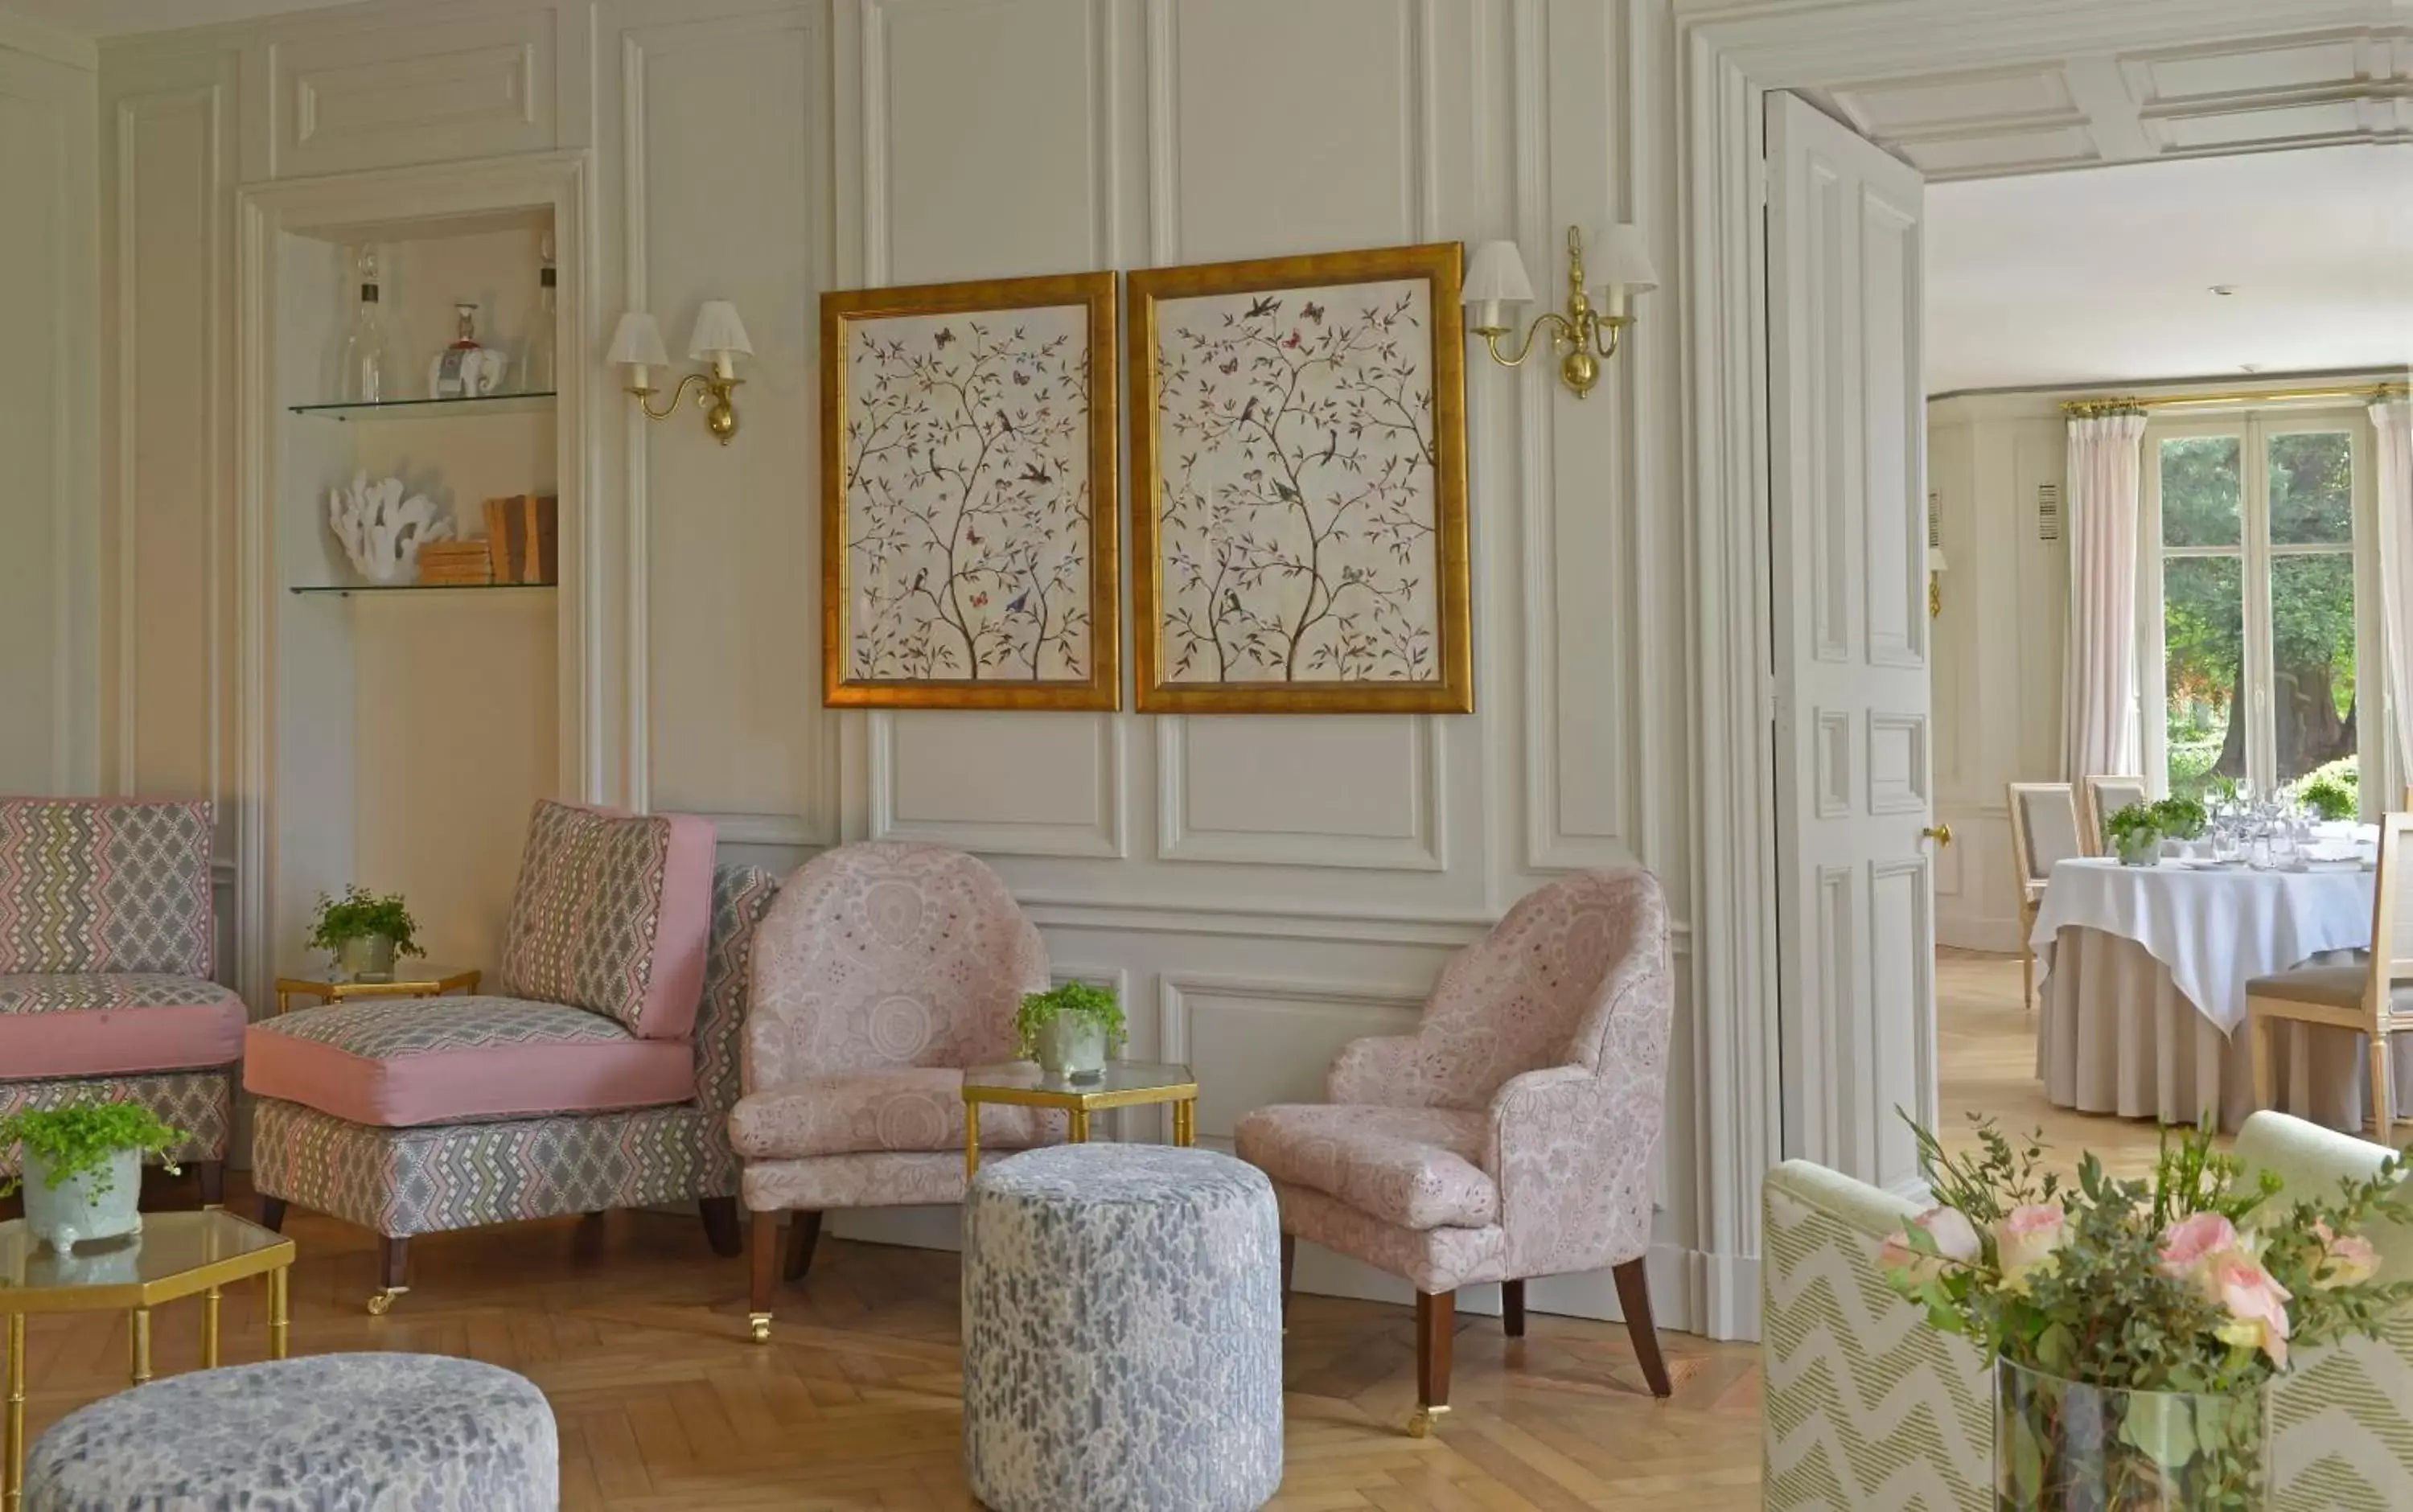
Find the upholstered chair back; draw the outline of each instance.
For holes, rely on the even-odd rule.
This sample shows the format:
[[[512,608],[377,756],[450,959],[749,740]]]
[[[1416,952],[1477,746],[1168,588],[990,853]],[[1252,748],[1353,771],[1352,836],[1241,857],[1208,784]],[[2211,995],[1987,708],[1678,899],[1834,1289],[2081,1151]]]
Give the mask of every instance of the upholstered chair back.
[[[745,1043],[747,1087],[760,1089],[811,1075],[925,1067],[958,1068],[1012,1057],[1014,1015],[1023,995],[1048,987],[1044,944],[996,873],[971,856],[933,845],[879,842],[845,846],[816,858],[787,880],[757,934]]]
[[[0,973],[164,973],[206,978],[213,973],[215,927],[211,882],[214,812],[210,803],[0,798]]]
[[[1517,903],[1484,939],[1461,950],[1445,967],[1426,1006],[1409,1075],[1422,1082],[1399,1101],[1426,1105],[1481,1110],[1508,1078],[1544,1067],[1574,1063],[1651,1086],[1663,1084],[1668,1028],[1664,992],[1628,990],[1667,973],[1666,913],[1661,887],[1649,871],[1632,869],[1577,873],[1539,889]]]

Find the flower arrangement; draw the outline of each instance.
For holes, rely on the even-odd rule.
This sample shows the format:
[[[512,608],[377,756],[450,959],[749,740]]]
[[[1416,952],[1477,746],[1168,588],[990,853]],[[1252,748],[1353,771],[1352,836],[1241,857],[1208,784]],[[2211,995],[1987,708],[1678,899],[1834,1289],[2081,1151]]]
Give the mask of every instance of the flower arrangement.
[[[2209,817],[2204,804],[2197,799],[2182,795],[2173,795],[2152,805],[2152,812],[2161,836],[2183,840],[2199,839],[2207,828]]]
[[[29,1168],[39,1168],[45,1187],[55,1190],[79,1178],[87,1178],[93,1195],[107,1194],[113,1186],[112,1157],[123,1151],[161,1155],[165,1168],[174,1175],[179,1167],[164,1159],[167,1151],[183,1143],[189,1135],[163,1122],[148,1106],[129,1102],[90,1102],[55,1108],[22,1111],[0,1119],[0,1149],[22,1144]],[[0,1177],[0,1197],[14,1193],[21,1177]]]
[[[2333,776],[2322,775],[2308,780],[2297,793],[2299,802],[2323,821],[2335,822],[2353,819],[2359,811],[2360,804],[2355,788]]]
[[[2159,817],[2152,804],[2139,803],[2126,806],[2109,815],[2103,823],[2106,840],[2125,865],[2147,865],[2154,859],[2164,833]]]
[[[1934,1327],[1971,1337],[1999,1367],[1998,1470],[2005,1506],[2250,1506],[2261,1482],[2267,1429],[2263,1387],[2288,1364],[2291,1349],[2355,1334],[2374,1334],[2413,1297],[2413,1282],[2376,1282],[2378,1256],[2359,1230],[2376,1222],[2413,1222],[2406,1160],[2394,1156],[2368,1181],[2342,1184],[2335,1197],[2278,1203],[2275,1176],[2248,1183],[2236,1158],[2213,1151],[2209,1127],[2164,1140],[2151,1181],[2113,1181],[2089,1155],[2073,1188],[2040,1169],[2041,1147],[2031,1139],[2017,1148],[1989,1121],[1978,1125],[1978,1150],[1955,1159],[1925,1130],[1917,1131],[1921,1170],[1938,1203],[1887,1241],[1879,1261],[1892,1288],[1924,1309]]]

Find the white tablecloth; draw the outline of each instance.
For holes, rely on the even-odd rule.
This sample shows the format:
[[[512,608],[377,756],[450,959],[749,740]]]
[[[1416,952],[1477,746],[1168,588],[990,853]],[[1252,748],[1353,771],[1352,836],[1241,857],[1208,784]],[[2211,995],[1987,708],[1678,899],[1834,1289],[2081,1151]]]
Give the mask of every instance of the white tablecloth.
[[[2232,1033],[2245,1018],[2245,986],[2251,978],[2283,971],[2326,952],[2367,947],[2371,940],[2375,874],[2356,867],[2322,867],[2302,872],[2194,869],[2170,862],[2133,868],[2107,857],[2064,860],[2055,866],[2030,940],[2042,975],[2050,978],[2057,937],[2064,928],[2085,927],[2134,941],[2168,968],[2178,991],[2223,1033]]]

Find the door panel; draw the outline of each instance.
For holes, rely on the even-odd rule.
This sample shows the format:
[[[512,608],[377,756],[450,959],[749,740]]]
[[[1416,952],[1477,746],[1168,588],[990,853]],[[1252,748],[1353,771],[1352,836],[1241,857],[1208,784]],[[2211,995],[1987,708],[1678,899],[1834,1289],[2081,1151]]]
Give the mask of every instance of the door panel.
[[[1780,1009],[1784,1151],[1901,1192],[1917,1185],[1915,1146],[1896,1108],[1932,1124],[1935,1117],[1932,870],[1924,833],[1932,820],[1921,339],[1922,185],[1917,174],[1793,96],[1775,94],[1768,101],[1770,528],[1775,633]]]

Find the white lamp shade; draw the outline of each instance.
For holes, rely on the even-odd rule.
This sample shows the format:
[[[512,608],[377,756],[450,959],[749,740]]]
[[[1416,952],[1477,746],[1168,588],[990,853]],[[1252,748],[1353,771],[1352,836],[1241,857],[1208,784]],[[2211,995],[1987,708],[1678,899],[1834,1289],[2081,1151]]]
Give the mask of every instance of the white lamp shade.
[[[1530,302],[1534,296],[1518,247],[1513,241],[1486,242],[1476,250],[1468,268],[1463,288],[1463,300],[1468,304]]]
[[[1945,573],[1948,569],[1946,555],[1940,547],[1931,546],[1928,550],[1927,567],[1931,573]]]
[[[734,304],[727,300],[705,301],[699,309],[688,354],[691,359],[718,360],[731,354],[752,354],[752,348]]]
[[[1639,228],[1630,222],[1610,227],[1601,237],[1591,270],[1600,287],[1633,293],[1655,289],[1658,286],[1655,268]]]
[[[650,314],[631,311],[620,317],[606,360],[612,363],[644,367],[668,364],[670,360],[657,322]]]

